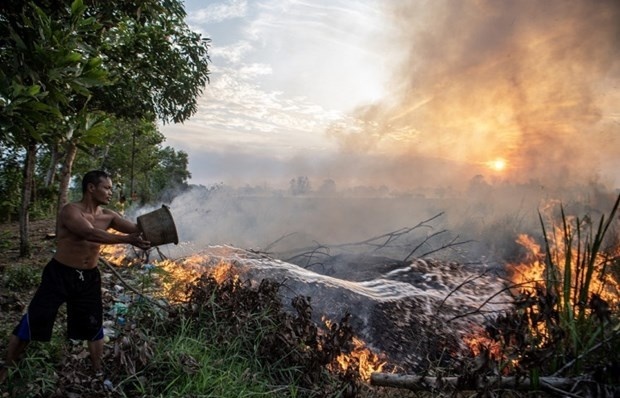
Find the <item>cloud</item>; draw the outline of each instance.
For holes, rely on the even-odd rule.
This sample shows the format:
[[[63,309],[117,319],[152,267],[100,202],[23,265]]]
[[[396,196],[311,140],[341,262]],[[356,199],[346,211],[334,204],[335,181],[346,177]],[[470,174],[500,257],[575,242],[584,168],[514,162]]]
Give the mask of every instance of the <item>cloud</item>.
[[[230,45],[217,45],[213,47],[210,51],[210,55],[212,59],[218,60],[222,60],[223,64],[230,63],[240,63],[244,58],[252,49],[251,43],[242,40],[237,42]]]
[[[247,13],[248,9],[248,5],[247,0],[231,0],[226,2],[210,4],[207,7],[196,10],[192,10],[192,12],[188,13],[187,20],[193,24],[205,24],[225,21],[231,19],[244,17]]]
[[[271,66],[269,65],[257,63],[253,63],[249,65],[244,65],[240,67],[238,71],[241,78],[245,80],[249,80],[257,77],[267,75],[271,75],[273,71]]]
[[[239,129],[246,131],[265,132],[284,131],[293,132],[316,133],[323,130],[330,123],[339,118],[339,113],[327,111],[317,104],[309,102],[300,97],[288,98],[281,92],[275,91],[266,91],[251,79],[255,74],[268,73],[268,67],[255,65],[247,68],[232,69],[228,68],[219,69],[217,76],[212,78],[212,82],[199,101],[199,109],[197,114],[186,123],[190,125],[200,125],[232,130]]]

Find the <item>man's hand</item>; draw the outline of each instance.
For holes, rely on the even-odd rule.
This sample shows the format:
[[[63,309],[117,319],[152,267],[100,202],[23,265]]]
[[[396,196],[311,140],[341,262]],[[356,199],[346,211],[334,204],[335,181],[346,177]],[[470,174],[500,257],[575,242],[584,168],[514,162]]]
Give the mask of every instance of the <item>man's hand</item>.
[[[138,232],[137,233],[133,233],[127,235],[129,239],[128,243],[139,248],[143,250],[148,250],[151,246],[150,241],[143,240],[142,233]]]

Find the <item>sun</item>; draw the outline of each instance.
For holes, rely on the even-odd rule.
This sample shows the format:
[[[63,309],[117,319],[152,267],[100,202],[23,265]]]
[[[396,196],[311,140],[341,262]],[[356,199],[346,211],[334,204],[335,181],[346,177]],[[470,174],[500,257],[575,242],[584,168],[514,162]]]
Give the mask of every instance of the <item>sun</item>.
[[[507,164],[504,158],[497,158],[488,162],[487,161],[487,166],[493,170],[497,172],[499,172],[503,171],[506,167]]]

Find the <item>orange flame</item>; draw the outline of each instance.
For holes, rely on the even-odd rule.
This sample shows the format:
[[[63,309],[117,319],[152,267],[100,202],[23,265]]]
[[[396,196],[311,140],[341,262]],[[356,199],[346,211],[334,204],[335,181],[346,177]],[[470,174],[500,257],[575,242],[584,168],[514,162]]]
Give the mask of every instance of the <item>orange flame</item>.
[[[358,372],[361,379],[365,381],[370,380],[371,374],[375,372],[381,372],[387,363],[381,360],[379,356],[371,351],[362,340],[356,337],[353,337],[353,343],[354,347],[350,354],[341,353],[336,359],[337,362],[341,370],[345,371],[352,366],[357,366]]]
[[[377,354],[367,347],[366,343],[360,338],[352,337],[353,348],[350,353],[340,353],[335,359],[333,363],[327,366],[333,371],[340,371],[345,372],[350,369],[357,370],[358,374],[362,380],[369,381],[373,372],[382,372],[387,363]],[[329,330],[331,328],[332,322],[324,317],[323,321]]]
[[[532,237],[524,234],[519,235],[516,242],[527,250],[523,262],[506,265],[513,285],[512,292],[518,298],[536,297],[540,294],[560,295],[566,282],[563,275],[570,275],[570,295],[564,304],[572,307],[575,316],[591,310],[586,303],[580,302],[579,289],[588,286],[587,296],[589,301],[598,296],[611,306],[615,304],[620,292],[620,285],[610,274],[608,267],[620,255],[620,247],[610,250],[597,252],[594,261],[592,277],[588,285],[584,283],[584,269],[587,265],[584,256],[591,253],[584,240],[585,233],[571,241],[565,237],[574,235],[577,219],[567,216],[565,226],[553,228],[549,238],[549,252],[552,265],[548,264],[547,253]],[[485,330],[478,330],[465,337],[464,341],[474,356],[487,355],[491,358],[500,360],[501,350],[500,346],[486,335]],[[529,316],[529,327],[540,339],[538,345],[543,346],[552,338],[545,322],[531,322],[539,317]],[[527,309],[535,314],[540,311],[534,306]],[[570,267],[570,274],[565,274],[565,267]],[[504,363],[512,362],[503,357]],[[548,279],[554,282],[547,286]]]
[[[139,262],[139,258],[130,258],[127,253],[128,248],[127,245],[102,245],[100,251],[100,255],[104,258],[109,262],[115,265],[120,266],[125,266],[134,265]]]
[[[583,272],[584,264],[579,262],[579,255],[583,256],[583,252],[579,253],[584,248],[568,247],[562,239],[552,239],[550,249],[553,256],[553,263],[557,266],[556,275],[549,275],[550,271],[545,262],[545,254],[532,238],[526,235],[520,235],[517,242],[529,251],[525,261],[518,264],[508,264],[508,270],[511,275],[511,280],[520,291],[534,294],[538,286],[543,285],[547,278],[562,278],[566,266],[570,266],[570,272],[572,276],[570,301],[578,314],[581,308],[585,308],[584,303],[577,303],[578,299],[577,294],[578,287],[576,281]],[[588,287],[588,297],[595,293],[602,299],[610,303],[614,303],[620,292],[620,287],[617,281],[610,277],[610,273],[604,270],[609,261],[610,257],[617,257],[618,253],[610,255],[599,252],[596,256],[592,278]],[[553,237],[562,236],[563,231],[557,226]],[[620,251],[619,247],[614,251]],[[561,284],[561,279],[557,282]],[[566,258],[568,253],[570,257]]]

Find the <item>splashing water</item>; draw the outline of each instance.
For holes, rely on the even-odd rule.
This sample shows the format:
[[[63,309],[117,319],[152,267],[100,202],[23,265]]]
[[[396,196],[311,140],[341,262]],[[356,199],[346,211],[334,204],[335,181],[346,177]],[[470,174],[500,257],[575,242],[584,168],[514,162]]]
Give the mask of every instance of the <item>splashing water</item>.
[[[174,260],[175,266],[194,271],[199,267],[204,267],[207,272],[215,271],[224,264],[234,269],[241,279],[258,283],[264,279],[274,280],[282,284],[280,292],[284,304],[289,304],[294,296],[309,297],[316,323],[323,323],[322,318],[335,320],[340,319],[347,313],[351,314],[351,324],[358,336],[373,350],[385,356],[390,364],[405,371],[412,371],[425,366],[423,362],[429,355],[429,351],[440,351],[448,347],[455,351],[464,347],[462,337],[472,330],[473,325],[481,325],[486,313],[493,313],[506,309],[510,300],[505,293],[502,279],[492,273],[488,266],[480,265],[474,266],[428,259],[419,259],[414,261],[386,263],[386,259],[381,257],[354,256],[346,258],[339,257],[339,262],[330,264],[322,268],[322,274],[255,252],[228,246],[210,246],[191,256]],[[350,269],[351,278],[334,277],[327,274],[343,267]],[[355,273],[355,266],[364,263],[364,273]]]

